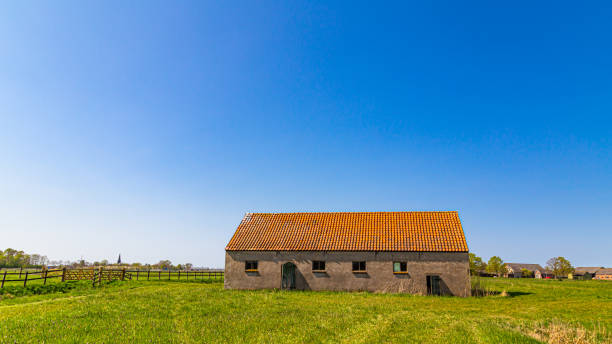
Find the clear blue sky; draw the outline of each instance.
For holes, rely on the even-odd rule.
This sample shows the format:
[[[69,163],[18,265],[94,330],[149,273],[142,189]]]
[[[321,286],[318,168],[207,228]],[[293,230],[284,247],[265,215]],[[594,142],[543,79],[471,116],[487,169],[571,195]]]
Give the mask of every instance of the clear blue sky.
[[[115,259],[120,252],[124,261],[155,262],[165,257],[176,263],[191,262],[199,266],[223,267],[225,246],[245,212],[440,210],[459,210],[471,251],[486,258],[496,254],[510,262],[544,263],[549,257],[563,255],[576,265],[612,265],[612,6],[609,2],[569,3],[509,3],[405,2],[374,7],[365,3],[233,2],[103,2],[5,2],[0,8],[0,249],[11,247],[48,255],[52,259]]]

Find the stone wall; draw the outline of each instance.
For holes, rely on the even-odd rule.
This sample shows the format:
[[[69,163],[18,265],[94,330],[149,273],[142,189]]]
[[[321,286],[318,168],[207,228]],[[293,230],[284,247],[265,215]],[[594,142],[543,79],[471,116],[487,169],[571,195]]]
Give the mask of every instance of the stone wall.
[[[290,262],[296,264],[296,289],[305,290],[365,291],[378,292],[403,292],[417,294],[427,294],[426,275],[438,275],[441,279],[441,289],[443,294],[461,296],[470,296],[470,289],[468,254],[464,252],[333,252],[311,251],[227,251],[225,266],[225,289],[277,289],[281,287],[281,268],[283,263]],[[407,274],[393,274],[393,261],[407,261]],[[352,273],[352,261],[367,261],[367,273]],[[312,272],[312,260],[326,261],[326,271],[322,273]],[[247,260],[258,260],[258,272],[245,272],[245,264]]]

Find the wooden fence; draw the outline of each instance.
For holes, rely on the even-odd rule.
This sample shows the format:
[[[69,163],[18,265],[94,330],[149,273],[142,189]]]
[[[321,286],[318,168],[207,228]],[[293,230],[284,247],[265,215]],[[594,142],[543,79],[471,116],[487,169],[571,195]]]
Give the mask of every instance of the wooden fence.
[[[44,286],[49,279],[61,279],[61,282],[67,281],[84,280],[92,281],[93,285],[102,283],[103,281],[122,280],[136,280],[140,281],[163,280],[189,280],[212,281],[223,281],[224,275],[224,271],[186,271],[178,270],[174,271],[170,270],[141,270],[119,269],[115,268],[107,269],[103,268],[73,269],[64,268],[62,269],[44,269],[37,271],[28,271],[10,272],[8,271],[0,272],[0,288],[4,287],[7,282],[23,282],[24,287],[28,284],[41,279]]]
[[[24,287],[27,285],[28,281],[31,282],[38,280],[43,280],[43,284],[46,284],[48,279],[61,278],[64,282],[63,274],[65,269],[44,269],[37,271],[33,271],[27,270],[25,271],[21,270],[18,272],[10,272],[5,270],[4,272],[0,274],[1,277],[0,288],[3,288],[6,282],[23,282]],[[13,277],[18,276],[17,279]]]
[[[189,271],[177,270],[173,271],[169,270],[164,271],[160,270],[126,270],[126,273],[130,273],[133,279],[138,280],[195,280],[212,281],[223,280],[224,276],[224,271]]]

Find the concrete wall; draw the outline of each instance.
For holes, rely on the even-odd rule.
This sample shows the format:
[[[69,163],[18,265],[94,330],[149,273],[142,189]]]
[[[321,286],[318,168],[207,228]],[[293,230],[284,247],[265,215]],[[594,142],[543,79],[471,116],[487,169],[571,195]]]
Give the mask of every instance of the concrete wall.
[[[281,287],[281,265],[289,261],[296,265],[296,289],[305,290],[367,291],[376,292],[403,292],[421,294],[427,294],[426,275],[438,275],[441,279],[441,289],[443,294],[462,296],[470,296],[469,264],[467,253],[447,252],[348,252],[298,251],[226,251],[225,274],[225,289],[272,289]],[[407,261],[407,274],[393,274],[393,261]],[[367,273],[352,273],[352,261],[367,261]],[[312,273],[312,260],[321,260],[326,262],[326,273]],[[258,272],[245,272],[245,260],[258,260]]]

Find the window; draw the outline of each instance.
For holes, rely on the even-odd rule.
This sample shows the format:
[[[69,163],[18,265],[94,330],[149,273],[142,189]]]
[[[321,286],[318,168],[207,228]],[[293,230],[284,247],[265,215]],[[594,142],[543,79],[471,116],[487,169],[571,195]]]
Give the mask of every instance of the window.
[[[366,272],[366,262],[364,261],[354,261],[352,264],[352,268],[353,272]]]
[[[393,265],[393,272],[397,274],[397,273],[401,274],[402,273],[407,273],[407,262],[394,262]]]
[[[312,264],[312,270],[315,271],[325,271],[325,261],[313,261]]]
[[[249,272],[253,272],[258,270],[258,262],[256,261],[246,261],[245,264],[245,271]]]

